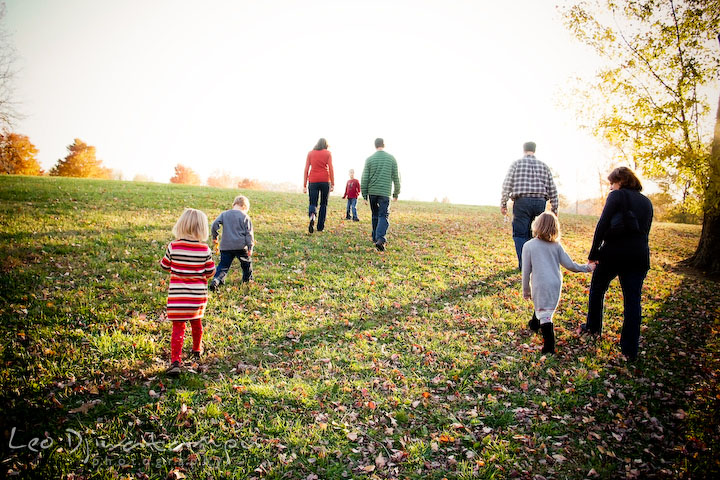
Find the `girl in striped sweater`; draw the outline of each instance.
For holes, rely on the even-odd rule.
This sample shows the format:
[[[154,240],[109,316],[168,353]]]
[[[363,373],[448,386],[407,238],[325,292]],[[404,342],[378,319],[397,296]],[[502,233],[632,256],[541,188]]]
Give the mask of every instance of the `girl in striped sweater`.
[[[187,320],[191,322],[193,345],[192,353],[195,358],[199,358],[201,353],[201,343],[203,331],[201,322],[207,301],[207,280],[215,273],[215,265],[212,259],[210,249],[205,242],[209,235],[207,215],[199,210],[188,208],[182,214],[172,230],[176,239],[169,244],[161,261],[161,267],[170,273],[170,281],[167,304],[167,316],[172,321],[171,354],[171,364],[166,373],[172,376],[178,376],[181,370],[181,356]]]

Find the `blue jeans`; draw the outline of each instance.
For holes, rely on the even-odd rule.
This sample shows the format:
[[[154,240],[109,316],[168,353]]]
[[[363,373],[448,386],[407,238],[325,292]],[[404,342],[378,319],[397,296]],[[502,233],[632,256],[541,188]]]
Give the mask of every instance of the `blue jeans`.
[[[604,302],[604,298],[611,282],[617,276],[619,280],[623,294],[624,312],[624,318],[620,340],[621,350],[623,354],[631,358],[637,358],[640,333],[641,315],[641,290],[648,270],[625,270],[618,266],[603,261],[597,265],[592,277],[589,293],[587,321],[586,326],[589,331],[595,333],[600,333],[602,329]]]
[[[220,251],[220,262],[215,273],[214,280],[221,284],[225,284],[225,278],[234,259],[237,258],[240,262],[242,270],[242,282],[247,282],[253,278],[252,262],[246,249],[242,250],[226,250]]]
[[[522,197],[514,200],[513,207],[513,218],[512,225],[513,235],[518,261],[518,269],[522,269],[522,248],[526,242],[532,238],[531,225],[534,219],[539,215],[545,211],[547,202],[544,198],[526,197]]]
[[[309,202],[309,207],[308,214],[309,216],[316,212],[318,204],[318,198],[320,205],[319,211],[317,214],[317,231],[322,231],[324,228],[328,199],[330,188],[330,182],[314,182],[308,184]]]
[[[356,204],[357,206],[357,198],[348,198],[347,201],[346,217],[350,219],[350,214],[352,209],[352,218],[356,219],[358,218],[357,213]]]
[[[389,227],[389,210],[390,198],[385,196],[369,195],[369,201],[372,214],[372,238],[374,243],[387,243],[386,234]]]

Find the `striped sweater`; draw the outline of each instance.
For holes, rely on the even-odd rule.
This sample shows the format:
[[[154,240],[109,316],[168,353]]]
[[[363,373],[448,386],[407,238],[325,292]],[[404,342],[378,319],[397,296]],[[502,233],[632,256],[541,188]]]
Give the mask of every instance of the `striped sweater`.
[[[390,197],[391,193],[394,198],[397,198],[400,192],[400,182],[397,163],[394,157],[382,150],[379,150],[366,160],[361,181],[361,192],[364,199],[367,199],[369,195]],[[394,183],[394,191],[391,189]]]
[[[194,240],[179,239],[172,242],[168,245],[165,254],[160,262],[163,269],[170,272],[170,281],[167,304],[167,315],[170,320],[179,321],[202,319],[207,301],[207,280],[215,273],[215,265],[212,259],[209,247],[204,243]]]

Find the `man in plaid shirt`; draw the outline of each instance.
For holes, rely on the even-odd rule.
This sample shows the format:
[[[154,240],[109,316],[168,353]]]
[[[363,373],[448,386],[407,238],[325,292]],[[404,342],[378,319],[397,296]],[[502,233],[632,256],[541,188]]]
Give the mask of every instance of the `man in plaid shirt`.
[[[507,209],[506,205],[509,198],[513,200],[513,219],[512,223],[513,235],[518,261],[518,270],[522,267],[521,255],[523,245],[532,238],[531,227],[532,222],[538,215],[546,210],[547,200],[551,202],[553,212],[557,214],[558,208],[558,195],[551,171],[547,165],[535,157],[536,143],[527,141],[523,146],[524,152],[524,157],[513,162],[510,167],[503,183],[501,201],[501,213],[507,216]]]

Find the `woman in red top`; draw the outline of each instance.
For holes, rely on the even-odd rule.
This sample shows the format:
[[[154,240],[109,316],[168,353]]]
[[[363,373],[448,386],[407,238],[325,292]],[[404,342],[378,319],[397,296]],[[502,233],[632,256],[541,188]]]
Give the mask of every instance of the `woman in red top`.
[[[309,233],[313,233],[316,219],[317,221],[317,230],[321,232],[324,228],[329,192],[333,191],[334,187],[334,176],[331,153],[327,150],[328,144],[324,138],[320,138],[312,151],[308,152],[304,174],[303,193],[309,193],[309,225],[308,229]],[[318,199],[320,203],[319,213],[317,210]]]

